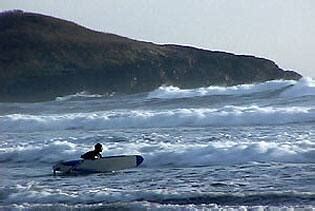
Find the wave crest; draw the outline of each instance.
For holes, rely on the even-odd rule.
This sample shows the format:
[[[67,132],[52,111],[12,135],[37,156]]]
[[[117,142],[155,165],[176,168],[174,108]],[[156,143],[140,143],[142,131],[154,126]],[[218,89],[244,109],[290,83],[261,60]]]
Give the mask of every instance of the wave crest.
[[[107,95],[94,94],[90,94],[90,93],[86,91],[82,91],[72,95],[69,95],[61,97],[56,97],[55,101],[64,101],[76,99],[87,98],[101,98]]]
[[[243,95],[250,95],[258,93],[280,91],[280,97],[299,97],[309,95],[315,95],[315,81],[310,78],[304,78],[298,81],[290,80],[278,80],[268,81],[263,83],[251,84],[245,84],[227,87],[214,86],[204,87],[193,89],[181,89],[177,87],[171,86],[163,86],[153,91],[148,94],[148,98],[172,99],[181,98],[186,98],[207,96],[220,95],[234,95],[238,96]]]
[[[152,128],[175,127],[189,127],[212,126],[230,126],[269,125],[278,125],[296,123],[315,122],[315,107],[261,107],[254,105],[248,106],[225,106],[221,108],[215,108],[211,109],[205,108],[190,108],[184,109],[162,110],[109,111],[93,113],[79,113],[63,114],[41,115],[36,115],[16,114],[0,116],[0,131],[4,132],[7,131],[15,132],[24,131],[64,130],[75,129],[101,129],[136,128]]]

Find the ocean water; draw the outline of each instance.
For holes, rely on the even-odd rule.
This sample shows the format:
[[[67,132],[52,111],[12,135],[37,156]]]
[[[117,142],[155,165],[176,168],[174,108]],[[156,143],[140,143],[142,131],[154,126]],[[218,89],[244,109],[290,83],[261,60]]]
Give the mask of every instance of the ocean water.
[[[209,87],[185,90],[174,87],[162,87],[151,92],[132,95],[105,95],[83,92],[68,96],[62,96],[53,101],[36,103],[0,103],[0,210],[148,210],[297,210],[315,210],[315,81],[309,78],[298,81],[289,81],[279,80],[256,84],[241,85],[230,87]],[[52,175],[52,167],[57,161],[76,159],[85,152],[92,149],[97,141],[103,144],[103,155],[141,154],[145,159],[142,165],[137,168],[122,171],[87,175]]]

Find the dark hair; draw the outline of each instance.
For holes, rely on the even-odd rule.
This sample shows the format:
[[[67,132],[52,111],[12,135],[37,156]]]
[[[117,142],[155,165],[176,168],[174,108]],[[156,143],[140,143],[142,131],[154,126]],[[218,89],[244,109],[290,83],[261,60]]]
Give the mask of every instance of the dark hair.
[[[103,147],[102,146],[102,144],[98,143],[96,144],[95,144],[94,148],[95,146],[95,149]]]

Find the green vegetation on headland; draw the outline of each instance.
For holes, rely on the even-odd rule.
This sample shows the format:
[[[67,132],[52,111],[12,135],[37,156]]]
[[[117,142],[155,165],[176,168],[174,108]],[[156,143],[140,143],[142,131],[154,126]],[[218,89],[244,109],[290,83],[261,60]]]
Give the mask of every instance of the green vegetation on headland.
[[[150,91],[164,84],[177,86],[181,88],[191,88],[214,85],[230,85],[259,82],[276,79],[298,79],[302,76],[295,72],[282,70],[272,61],[252,56],[236,55],[229,53],[205,50],[177,45],[160,45],[130,39],[112,34],[93,31],[71,22],[43,15],[18,11],[0,13],[0,102],[19,101],[37,101],[52,100],[59,96],[63,96],[82,91],[101,94],[114,92],[127,94],[139,92]]]

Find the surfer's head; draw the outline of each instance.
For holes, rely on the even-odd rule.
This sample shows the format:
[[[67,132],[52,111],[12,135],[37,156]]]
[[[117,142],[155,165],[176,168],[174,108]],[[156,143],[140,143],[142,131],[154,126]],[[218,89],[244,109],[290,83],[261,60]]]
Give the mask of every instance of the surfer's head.
[[[103,149],[101,144],[99,143],[98,143],[93,147],[95,147],[95,151],[102,152]]]

